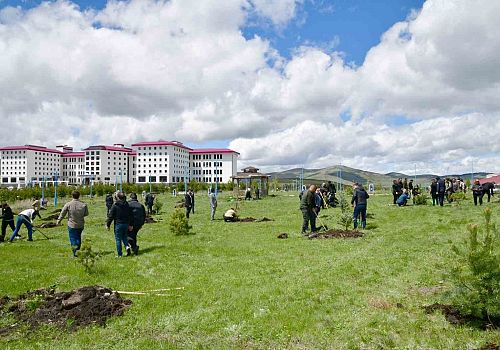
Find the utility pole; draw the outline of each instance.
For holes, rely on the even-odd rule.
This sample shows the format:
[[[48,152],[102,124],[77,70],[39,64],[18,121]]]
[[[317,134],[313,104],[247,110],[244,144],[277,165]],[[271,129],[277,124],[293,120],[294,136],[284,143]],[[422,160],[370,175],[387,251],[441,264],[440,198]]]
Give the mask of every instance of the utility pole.
[[[58,178],[58,173],[55,173],[54,178],[55,182],[54,183],[54,207],[57,207],[57,194]]]

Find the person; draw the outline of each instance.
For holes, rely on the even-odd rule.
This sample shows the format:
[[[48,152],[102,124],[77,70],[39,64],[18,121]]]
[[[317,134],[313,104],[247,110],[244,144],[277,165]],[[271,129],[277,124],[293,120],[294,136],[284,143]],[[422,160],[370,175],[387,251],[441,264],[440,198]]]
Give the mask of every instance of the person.
[[[68,216],[68,232],[70,243],[72,248],[73,256],[76,257],[77,255],[77,251],[80,250],[81,244],[81,239],[82,233],[84,229],[84,217],[89,215],[87,204],[79,200],[80,196],[80,191],[72,191],[72,200],[66,203],[63,208],[56,222],[58,226],[63,218],[64,219],[67,214]]]
[[[245,192],[245,200],[251,200],[252,198],[251,193],[251,189],[249,188],[247,188]]]
[[[137,194],[132,192],[129,196],[130,200],[129,200],[128,204],[132,213],[133,221],[132,225],[133,229],[128,231],[128,242],[129,248],[127,248],[127,255],[130,255],[130,249],[133,251],[134,255],[138,255],[139,247],[137,244],[137,235],[139,231],[145,223],[146,215],[146,210],[144,206],[137,200]]]
[[[39,212],[41,207],[41,203],[37,196],[35,196],[34,198],[33,196],[32,208],[36,210],[38,212]]]
[[[410,198],[407,193],[407,191],[408,190],[404,189],[402,194],[399,197],[396,203],[397,203],[398,206],[406,206],[407,204],[408,199]]]
[[[152,215],[152,210],[154,202],[154,198],[155,198],[153,194],[151,193],[147,193],[145,199],[145,204],[147,208],[147,213],[148,215]]]
[[[443,207],[444,205],[444,201],[446,189],[446,185],[445,180],[446,179],[438,177],[436,178],[437,182],[436,187],[437,198],[440,206]]]
[[[406,190],[407,193],[409,188],[408,186],[408,182],[407,178],[404,178],[403,185],[403,189]]]
[[[189,189],[188,192],[191,198],[192,210],[193,215],[195,212],[195,197],[194,193],[192,189]]]
[[[438,202],[437,187],[437,182],[435,178],[433,179],[432,179],[430,187],[430,192],[432,199],[432,205],[434,206],[440,202]]]
[[[37,216],[41,218],[39,212],[34,209],[26,209],[18,214],[16,222],[16,227],[12,234],[11,235],[9,241],[13,242],[14,238],[18,235],[20,229],[23,224],[25,225],[28,231],[28,241],[33,241],[32,237],[33,227],[32,222],[35,218]]]
[[[327,185],[328,195],[328,204],[333,207],[335,207],[337,203],[336,196],[336,188],[335,184],[331,183],[333,182],[329,180]]]
[[[223,216],[225,222],[235,222],[237,219],[237,214],[234,208],[231,208],[225,212]]]
[[[400,188],[399,182],[397,180],[393,180],[392,188],[393,200],[393,204],[396,205],[397,200],[399,197],[401,193]]]
[[[408,185],[408,195],[411,196],[413,195],[414,191],[413,192],[414,188],[413,179],[410,179]]]
[[[192,209],[192,197],[190,196],[189,189],[185,194],[184,204],[186,209],[186,216],[189,220],[189,216]]]
[[[9,226],[13,232],[14,231],[15,231],[14,219],[14,215],[11,208],[10,207],[7,203],[3,203],[2,206],[2,225],[1,229],[0,242],[4,242],[7,226]]]
[[[132,212],[126,200],[124,192],[118,192],[116,195],[117,199],[113,205],[108,215],[106,224],[107,230],[110,230],[110,226],[113,221],[114,223],[114,233],[116,245],[117,253],[117,257],[122,257],[122,242],[125,247],[127,251],[127,255],[129,255],[130,251],[128,243],[128,231],[131,231],[133,228],[133,219]]]
[[[315,210],[316,216],[318,216],[322,207],[324,206],[324,203],[320,189],[316,189],[315,195],[314,200],[315,198]]]
[[[476,179],[471,189],[473,193],[474,205],[477,206],[478,200],[479,198],[479,205],[482,205],[483,203],[483,197],[484,193],[483,188],[478,179]]]
[[[255,190],[255,199],[259,200],[260,198],[260,189],[257,187]]]
[[[211,221],[215,220],[214,219],[217,206],[217,196],[216,196],[214,188],[211,188],[210,191],[209,198],[211,210]]]
[[[300,204],[300,210],[302,211],[303,217],[302,234],[305,234],[307,232],[310,222],[311,230],[313,233],[317,231],[316,226],[316,214],[314,210],[315,206],[315,197],[316,187],[315,185],[311,185],[308,190],[303,193]]]
[[[107,214],[109,214],[109,212],[112,206],[114,201],[113,202],[113,197],[111,193],[107,193],[106,198],[105,196],[105,201],[107,209]]]
[[[487,202],[489,203],[491,199],[491,195],[492,197],[494,194],[494,189],[495,183],[493,182],[486,182],[482,184],[483,192],[483,196],[486,195],[487,195]]]
[[[358,217],[361,216],[361,225],[362,229],[366,229],[366,218],[367,204],[367,200],[369,196],[365,189],[363,188],[362,184],[355,183],[355,187],[353,193],[352,200],[351,198],[351,203],[354,207],[353,217],[354,229],[357,229],[358,223]]]

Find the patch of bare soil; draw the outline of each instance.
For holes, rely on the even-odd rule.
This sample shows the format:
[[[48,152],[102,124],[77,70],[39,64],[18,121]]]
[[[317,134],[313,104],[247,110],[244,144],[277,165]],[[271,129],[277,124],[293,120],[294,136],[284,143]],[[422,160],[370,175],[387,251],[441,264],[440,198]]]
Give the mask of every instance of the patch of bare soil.
[[[450,305],[436,303],[424,307],[425,311],[428,315],[437,311],[441,312],[445,317],[448,322],[454,325],[463,325],[465,324],[479,328],[484,330],[498,327],[500,324],[500,318],[481,318],[471,315],[462,315],[459,310]]]
[[[0,301],[0,315],[9,314],[30,328],[35,329],[42,325],[53,325],[60,328],[73,331],[80,327],[96,324],[103,326],[109,317],[122,315],[132,302],[122,297],[111,289],[100,286],[86,286],[67,292],[60,292],[56,293],[54,289],[40,289],[26,293],[13,300],[4,296]],[[16,330],[21,325],[0,328],[0,336]]]
[[[240,218],[236,221],[243,222],[267,222],[272,221],[274,220],[266,217],[258,218],[257,219],[252,217],[242,217],[244,218]]]
[[[49,222],[36,226],[39,228],[52,228],[57,227],[57,224],[54,222]]]
[[[57,220],[59,216],[59,214],[52,214],[54,215],[50,215],[41,219],[43,221],[48,221]]]
[[[157,223],[158,221],[153,218],[154,217],[147,216],[145,220],[145,223],[148,224],[153,223]]]
[[[49,214],[58,214],[63,210],[61,209],[57,209],[55,210],[50,212]]]
[[[282,233],[278,235],[277,238],[280,239],[287,239],[289,237],[287,233]]]
[[[349,230],[347,231],[335,229],[331,229],[324,232],[319,232],[313,233],[307,236],[310,239],[320,239],[341,238],[356,238],[363,237],[363,233],[359,231],[355,231]]]

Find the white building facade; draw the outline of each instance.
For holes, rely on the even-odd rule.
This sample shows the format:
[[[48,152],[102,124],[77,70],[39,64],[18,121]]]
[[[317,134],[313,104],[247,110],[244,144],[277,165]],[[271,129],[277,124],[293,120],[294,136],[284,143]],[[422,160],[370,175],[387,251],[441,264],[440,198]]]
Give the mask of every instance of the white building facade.
[[[136,183],[140,184],[157,183],[168,184],[194,180],[206,183],[228,183],[237,173],[237,162],[239,153],[229,149],[192,149],[177,141],[147,141],[133,144],[131,148],[118,143],[112,146],[100,145],[91,146],[79,152],[74,152],[72,148],[67,146],[58,146],[54,149],[32,145],[0,147],[0,186],[7,187],[24,187],[30,185],[37,185],[44,181],[51,181],[56,180],[73,185],[87,185],[92,181],[106,184],[125,183]]]

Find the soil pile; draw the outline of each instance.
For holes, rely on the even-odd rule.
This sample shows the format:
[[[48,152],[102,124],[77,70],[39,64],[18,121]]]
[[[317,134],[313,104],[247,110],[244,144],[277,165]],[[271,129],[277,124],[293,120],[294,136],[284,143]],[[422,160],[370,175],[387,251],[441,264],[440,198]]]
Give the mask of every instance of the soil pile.
[[[480,348],[479,350],[500,350],[500,345],[499,345],[495,343],[488,343]]]
[[[53,289],[41,289],[29,292],[11,300],[6,297],[0,299],[0,314],[9,313],[22,322],[34,329],[44,324],[48,324],[72,331],[80,327],[94,324],[105,325],[107,319],[112,316],[121,316],[127,307],[132,303],[130,300],[124,299],[117,293],[107,288],[100,286],[85,286],[69,292],[60,292],[56,293]],[[0,335],[7,333],[16,329],[16,327],[7,327],[0,330]]]
[[[309,240],[310,239],[320,239],[341,238],[356,238],[363,237],[363,233],[358,231],[354,231],[334,230],[332,230],[334,229],[323,232],[319,232],[308,235]]]
[[[41,219],[41,220],[46,221],[48,221],[57,220],[59,216],[59,214],[52,214],[54,215],[50,215]]]
[[[282,233],[278,235],[277,238],[280,239],[286,239],[288,238],[288,234],[286,233]]]
[[[240,218],[236,221],[243,222],[263,222],[274,221],[271,219],[266,217],[255,219],[257,218],[249,217],[242,217],[244,218]]]
[[[498,327],[500,324],[500,318],[492,317],[485,319],[473,316],[474,315],[465,315],[461,314],[459,310],[450,305],[436,303],[431,305],[425,306],[424,309],[427,314],[431,314],[437,311],[441,312],[445,317],[448,322],[454,325],[463,325],[465,324],[475,326],[481,329],[489,329]]]
[[[44,223],[36,227],[41,228],[53,228],[57,226],[55,222],[46,222],[48,223]]]

